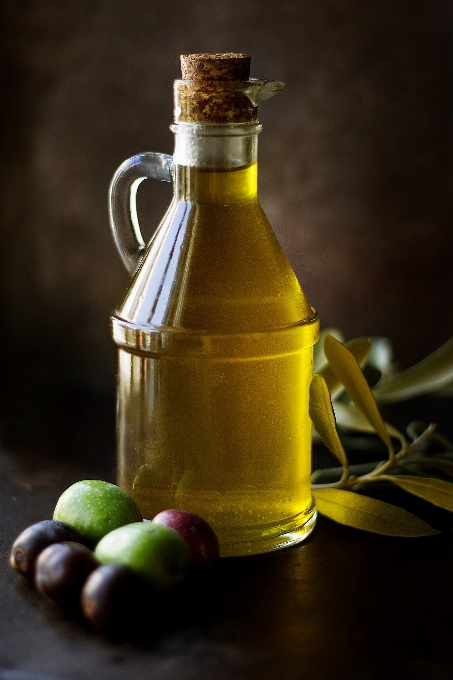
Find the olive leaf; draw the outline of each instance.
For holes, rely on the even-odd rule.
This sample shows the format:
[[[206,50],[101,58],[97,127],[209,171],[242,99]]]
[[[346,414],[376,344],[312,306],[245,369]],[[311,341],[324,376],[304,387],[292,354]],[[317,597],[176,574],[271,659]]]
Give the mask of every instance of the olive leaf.
[[[313,373],[319,373],[322,368],[328,364],[324,351],[324,339],[327,333],[329,334],[341,342],[344,342],[344,336],[340,329],[333,327],[329,327],[320,331],[318,339],[313,348]]]
[[[416,537],[433,535],[441,533],[413,514],[403,509],[376,499],[361,495],[357,493],[336,488],[326,488],[313,490],[317,508],[320,513],[339,523],[359,529],[387,536],[408,537]]]
[[[346,470],[348,466],[346,454],[340,440],[337,430],[329,392],[324,378],[320,374],[315,374],[312,379],[310,387],[309,409],[309,413],[315,429],[321,439],[327,447],[338,459]]]
[[[358,432],[375,434],[375,429],[364,415],[354,407],[340,402],[335,402],[332,404],[337,427],[348,429]],[[389,435],[394,438],[399,440],[403,447],[408,443],[403,433],[389,423],[384,422],[385,427]]]
[[[359,366],[363,366],[366,361],[368,355],[371,348],[371,342],[369,338],[361,337],[348,341],[345,345],[354,357],[359,365]],[[318,372],[323,376],[332,397],[334,398],[345,388],[329,364],[328,364]]]
[[[394,475],[382,475],[379,479],[389,481],[408,492],[437,506],[453,512],[453,484],[439,479],[404,475],[392,476]]]
[[[453,383],[449,383],[446,387],[436,390],[436,396],[444,397],[448,398],[453,396]]]
[[[453,461],[444,458],[431,456],[427,457],[421,456],[418,453],[416,456],[403,459],[400,464],[404,469],[410,473],[415,473],[420,475],[426,477],[425,471],[428,470],[430,474],[438,473],[444,476],[453,477]]]
[[[386,445],[389,451],[390,459],[393,459],[394,455],[393,445],[380,414],[376,403],[370,388],[355,358],[352,354],[344,345],[328,334],[324,338],[324,348],[325,354],[333,371],[346,389],[350,397],[370,423]]]
[[[411,367],[377,383],[373,389],[373,393],[377,401],[388,403],[399,401],[424,394],[435,392],[450,386],[453,382],[453,338],[449,339],[446,343],[418,363]]]
[[[371,348],[367,360],[367,364],[379,371],[383,377],[387,377],[391,374],[393,359],[394,361],[393,350],[390,340],[386,337],[377,336],[371,338]]]

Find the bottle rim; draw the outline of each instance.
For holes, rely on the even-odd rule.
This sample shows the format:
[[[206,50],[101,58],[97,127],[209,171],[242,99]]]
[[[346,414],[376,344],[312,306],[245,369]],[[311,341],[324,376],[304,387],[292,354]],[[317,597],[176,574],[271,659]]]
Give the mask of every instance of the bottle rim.
[[[248,136],[258,134],[262,131],[262,125],[258,123],[235,123],[201,122],[180,122],[171,124],[170,128],[174,134],[183,134],[189,136],[227,137],[236,136]]]

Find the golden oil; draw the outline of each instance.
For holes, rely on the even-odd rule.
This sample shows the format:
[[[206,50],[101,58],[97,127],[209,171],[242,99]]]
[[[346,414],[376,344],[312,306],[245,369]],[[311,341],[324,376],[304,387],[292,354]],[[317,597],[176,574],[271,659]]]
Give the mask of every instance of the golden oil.
[[[256,162],[239,168],[212,169],[177,166],[175,197],[133,281],[124,302],[113,318],[114,337],[119,347],[118,393],[118,483],[136,499],[144,516],[149,519],[165,508],[183,508],[204,517],[217,532],[223,556],[262,552],[300,541],[313,527],[314,511],[310,489],[311,424],[308,414],[308,395],[312,369],[312,350],[319,324],[261,207],[256,192],[257,175]]]

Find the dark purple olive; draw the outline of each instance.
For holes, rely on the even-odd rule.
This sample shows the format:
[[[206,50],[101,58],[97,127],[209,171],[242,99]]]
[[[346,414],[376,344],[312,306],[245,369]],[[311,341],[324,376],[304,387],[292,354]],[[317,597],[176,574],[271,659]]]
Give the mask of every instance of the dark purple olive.
[[[142,615],[150,610],[147,606],[151,596],[149,586],[137,572],[124,565],[109,563],[99,567],[90,574],[83,587],[81,594],[81,606],[84,616],[99,629],[108,632],[115,632],[137,626]]]
[[[192,565],[197,568],[209,568],[219,557],[219,545],[217,537],[210,525],[200,517],[190,512],[178,509],[167,509],[157,514],[152,521],[153,523],[169,527],[178,532],[185,540],[191,553],[192,559]]]
[[[18,536],[13,545],[10,556],[10,566],[15,570],[24,576],[31,577],[33,573],[35,562],[40,552],[50,545],[62,541],[81,541],[80,535],[74,527],[66,522],[50,520],[43,520],[32,525],[26,529]]]
[[[74,602],[78,600],[82,586],[89,575],[99,564],[93,552],[85,546],[79,543],[68,541],[50,545],[41,552],[36,562],[35,575],[35,586],[46,597],[61,604]]]

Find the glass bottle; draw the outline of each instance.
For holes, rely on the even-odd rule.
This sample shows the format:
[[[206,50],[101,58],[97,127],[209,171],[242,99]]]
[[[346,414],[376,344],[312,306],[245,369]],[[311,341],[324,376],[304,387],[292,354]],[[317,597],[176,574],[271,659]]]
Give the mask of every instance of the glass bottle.
[[[257,136],[262,127],[257,121],[257,104],[282,88],[282,83],[239,79],[235,61],[243,68],[243,55],[183,55],[190,76],[175,83],[174,157],[145,152],[128,160],[118,170],[111,184],[111,224],[120,254],[134,277],[123,301],[112,317],[113,338],[118,346],[117,429],[118,484],[136,499],[144,516],[150,519],[164,508],[181,508],[198,514],[212,525],[219,539],[222,557],[270,551],[302,540],[313,530],[316,514],[310,490],[311,454],[311,424],[308,414],[308,395],[312,369],[312,348],[318,334],[318,317],[310,306],[260,204],[257,193]],[[135,196],[138,184],[147,176],[174,182],[174,198],[147,248],[143,243],[136,217]],[[221,71],[221,80],[214,80],[212,71]],[[203,67],[201,78],[191,63]]]

